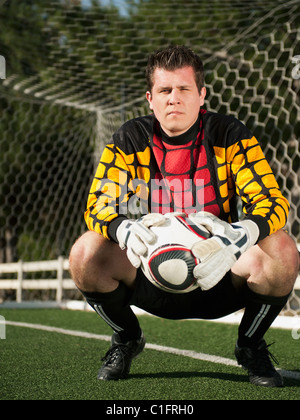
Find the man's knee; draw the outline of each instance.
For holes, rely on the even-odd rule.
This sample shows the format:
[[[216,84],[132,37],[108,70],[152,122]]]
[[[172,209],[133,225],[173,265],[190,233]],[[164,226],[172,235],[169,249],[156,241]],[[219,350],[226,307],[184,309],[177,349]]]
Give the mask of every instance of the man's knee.
[[[247,279],[248,284],[262,294],[282,295],[287,294],[292,290],[296,279],[299,268],[299,256],[297,248],[294,241],[285,231],[281,230],[269,236],[250,249],[244,254],[240,258],[232,270],[234,280],[238,281],[242,278]]]
[[[98,252],[98,240],[97,236],[99,236],[94,232],[88,231],[78,238],[74,244],[70,252],[69,259],[70,266],[71,272],[79,266],[81,267],[84,265],[89,264]]]
[[[104,247],[108,241],[98,234],[92,231],[87,231],[81,236],[77,239],[72,248],[69,257],[71,266],[75,263],[81,261],[81,263],[89,262],[91,258],[93,259],[96,254],[98,258],[99,250]]]
[[[88,231],[79,238],[74,244],[71,250],[69,258],[70,268],[71,275],[77,287],[84,291],[97,291],[105,293],[114,290],[117,286],[120,280],[130,287],[133,283],[136,275],[136,269],[130,263],[126,256],[126,252],[121,250],[119,246],[112,241],[107,240],[102,236],[92,231]]]
[[[89,283],[94,283],[95,279],[99,280],[99,274],[102,270],[102,266],[106,263],[105,256],[106,255],[105,248],[109,241],[106,240],[98,234],[92,231],[88,231],[78,238],[72,248],[69,257],[70,271],[73,279],[77,287],[84,291]]]
[[[266,238],[258,244],[258,246],[262,252],[261,253],[261,257],[265,264],[270,264],[280,271],[281,275],[288,281],[293,285],[297,277],[299,269],[299,254],[295,242],[284,230],[280,230]]]

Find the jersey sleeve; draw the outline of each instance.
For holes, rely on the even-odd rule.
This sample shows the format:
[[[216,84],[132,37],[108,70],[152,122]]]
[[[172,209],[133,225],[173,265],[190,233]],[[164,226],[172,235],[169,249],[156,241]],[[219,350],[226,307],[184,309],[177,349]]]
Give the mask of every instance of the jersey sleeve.
[[[153,120],[152,116],[146,116],[130,120],[121,126],[113,135],[111,141],[105,148],[100,159],[88,196],[87,207],[85,213],[85,219],[88,229],[96,232],[102,235],[106,238],[117,242],[116,233],[118,226],[124,219],[128,218],[135,219],[148,212],[149,189],[147,183],[150,179],[150,169],[149,169],[151,154],[149,145],[149,138],[152,132]]]
[[[99,163],[89,192],[86,211],[84,216],[88,229],[101,234],[108,239],[112,239],[109,234],[108,227],[111,222],[117,218],[125,219],[127,206],[123,208],[123,204],[127,203],[129,191],[128,186],[131,175],[127,164],[124,159],[120,150],[114,144],[110,144],[105,147]]]
[[[243,204],[243,208],[246,218],[253,220],[259,226],[260,232],[258,241],[284,227],[287,220],[289,209],[289,204],[286,198],[282,194],[272,171],[257,140],[253,135],[248,138],[241,139],[227,149],[227,162],[230,162],[230,166],[233,179],[235,183],[237,193],[241,198]]]

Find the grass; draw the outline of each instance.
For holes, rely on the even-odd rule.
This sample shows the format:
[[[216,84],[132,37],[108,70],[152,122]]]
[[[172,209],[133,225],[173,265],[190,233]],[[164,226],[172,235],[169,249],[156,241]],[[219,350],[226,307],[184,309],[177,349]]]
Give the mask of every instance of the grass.
[[[200,400],[300,400],[300,380],[285,379],[286,387],[273,389],[257,387],[251,385],[245,372],[241,368],[198,360],[154,350],[147,349],[133,362],[130,376],[126,380],[109,382],[97,381],[96,376],[102,358],[109,346],[108,342],[88,338],[69,336],[58,333],[6,325],[6,340],[0,340],[0,400],[87,400],[124,401],[179,400],[183,401]],[[199,321],[173,321],[140,315],[139,319],[148,343],[152,343],[226,357],[234,360],[233,352],[237,334],[237,326]],[[0,310],[0,313],[6,320],[47,325],[61,328],[84,331],[99,334],[111,335],[111,330],[96,314],[87,312],[56,310],[20,310]],[[271,349],[279,360],[281,369],[299,371],[300,363],[299,340],[294,340],[290,331],[270,329],[266,336],[267,342],[277,342]]]

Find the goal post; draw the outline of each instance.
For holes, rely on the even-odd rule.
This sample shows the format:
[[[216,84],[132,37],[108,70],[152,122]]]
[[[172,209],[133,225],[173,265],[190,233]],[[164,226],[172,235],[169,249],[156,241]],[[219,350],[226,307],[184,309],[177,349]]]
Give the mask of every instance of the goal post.
[[[300,125],[300,27],[300,0],[213,0],[206,2],[194,0],[35,0],[28,2],[8,0],[0,2],[0,161],[0,262],[51,260],[68,255],[73,242],[86,229],[83,218],[88,191],[101,151],[113,133],[125,120],[150,113],[145,98],[145,68],[148,55],[155,50],[173,44],[186,44],[202,57],[205,69],[205,82],[208,92],[204,106],[209,110],[235,116],[247,126],[259,140],[284,196],[289,200],[291,207],[286,228],[296,242],[300,243],[300,151],[299,147]],[[299,292],[294,291],[290,299],[287,311],[296,314],[300,307]]]

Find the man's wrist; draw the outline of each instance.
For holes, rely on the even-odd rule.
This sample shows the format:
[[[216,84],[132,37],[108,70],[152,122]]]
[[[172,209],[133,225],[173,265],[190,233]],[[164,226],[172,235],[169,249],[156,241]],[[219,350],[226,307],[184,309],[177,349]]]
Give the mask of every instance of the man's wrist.
[[[248,240],[248,244],[247,249],[256,244],[258,240],[260,233],[259,227],[254,221],[249,219],[245,219],[245,220],[235,223],[231,224],[233,225],[240,226],[246,231]]]
[[[129,219],[125,216],[118,216],[109,223],[108,228],[108,235],[111,240],[118,244],[119,243],[117,237],[117,230],[123,221]]]

